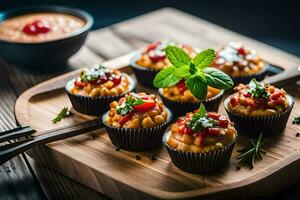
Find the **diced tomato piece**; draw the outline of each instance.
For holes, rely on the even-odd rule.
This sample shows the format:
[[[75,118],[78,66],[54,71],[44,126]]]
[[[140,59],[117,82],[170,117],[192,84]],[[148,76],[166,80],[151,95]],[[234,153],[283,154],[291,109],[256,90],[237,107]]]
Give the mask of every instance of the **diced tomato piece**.
[[[143,99],[141,100],[149,100],[149,96],[143,96],[139,98]]]
[[[181,92],[184,92],[187,88],[186,83],[185,85],[185,81],[183,78],[181,81],[176,84],[176,85]]]
[[[161,60],[164,60],[166,57],[166,55],[155,55],[153,56],[149,56],[150,59],[152,63],[155,63]]]
[[[271,101],[276,105],[280,105],[284,104],[285,100],[284,101],[283,97],[279,97],[278,99]]]
[[[217,120],[219,120],[220,114],[213,112],[209,112],[207,113],[210,118]]]
[[[134,114],[134,112],[130,113],[121,118],[118,122],[121,126],[122,125],[124,124],[131,119]]]
[[[247,53],[243,47],[241,47],[237,49],[238,53],[245,57],[247,54]]]
[[[252,95],[253,94],[246,92],[248,93],[244,93],[243,96],[247,97],[251,97]]]
[[[176,122],[177,123],[181,125],[184,120],[182,118],[178,118]]]
[[[193,134],[193,130],[191,128],[187,127],[185,127],[184,132],[184,133],[189,135]]]
[[[219,126],[223,128],[227,128],[229,123],[228,119],[224,116],[220,116],[218,120],[219,122]]]
[[[199,142],[202,147],[204,144],[205,138],[207,134],[207,131],[206,130],[202,130],[198,135],[197,137],[199,138],[200,142]]]
[[[238,104],[238,99],[236,97],[232,96],[230,98],[230,102],[233,107],[237,106]]]
[[[76,80],[74,83],[75,86],[82,88],[88,85],[87,84],[86,82],[81,82],[83,81]]]
[[[275,100],[279,98],[280,96],[281,98],[281,94],[282,95],[280,91],[275,91],[271,96],[270,98],[273,100]]]
[[[209,128],[207,132],[209,134],[214,136],[218,136],[220,133],[220,129],[218,128]]]
[[[150,102],[146,102],[142,104],[133,106],[134,110],[138,112],[146,112],[152,109],[156,106],[156,102],[152,101]]]
[[[149,44],[147,48],[147,52],[151,51],[152,50],[156,49],[156,47],[161,43],[159,42],[154,42],[156,43]]]

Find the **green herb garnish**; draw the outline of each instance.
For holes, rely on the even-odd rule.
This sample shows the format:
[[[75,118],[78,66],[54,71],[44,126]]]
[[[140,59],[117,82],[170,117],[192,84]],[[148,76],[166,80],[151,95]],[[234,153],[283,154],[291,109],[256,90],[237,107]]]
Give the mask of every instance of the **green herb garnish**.
[[[81,81],[86,82],[95,81],[99,79],[100,77],[105,75],[105,73],[109,72],[109,69],[106,68],[102,66],[97,66],[99,67],[95,67],[83,70],[80,75]]]
[[[195,59],[191,59],[187,53],[179,47],[173,46],[169,46],[165,48],[166,54],[172,66],[166,68],[160,71],[156,76],[153,82],[153,85],[158,88],[164,88],[173,86],[177,84],[180,80],[184,79],[188,89],[189,89],[194,96],[200,100],[205,100],[207,93],[207,85],[220,89],[227,89],[232,88],[234,84],[232,80],[228,75],[221,71],[215,68],[207,67],[214,62],[215,57],[215,53],[213,49],[208,49],[203,51],[196,55]]]
[[[255,161],[257,159],[261,160],[263,159],[262,154],[266,154],[267,153],[263,150],[262,149],[262,145],[263,145],[265,141],[263,138],[263,133],[261,133],[258,139],[250,139],[250,144],[242,149],[237,151],[240,153],[237,157],[237,160],[239,160],[239,163],[242,164],[248,165],[251,169],[254,167]]]
[[[296,117],[295,116],[292,122],[294,124],[300,124],[300,116]]]
[[[70,112],[68,107],[64,107],[57,116],[53,119],[52,120],[53,123],[56,123],[60,121],[64,118],[70,116],[71,113]]]
[[[117,114],[121,115],[125,115],[132,112],[133,110],[134,112],[134,110],[133,106],[142,104],[145,102],[142,99],[138,98],[135,100],[134,101],[130,95],[126,100],[126,101],[121,104],[122,105],[117,106]]]
[[[205,128],[210,128],[218,124],[217,123],[215,120],[214,120],[210,118],[206,117],[206,110],[203,104],[201,104],[199,109],[198,112],[193,115],[191,119],[187,124],[188,127],[192,129],[196,132],[198,132]]]
[[[252,94],[253,97],[256,98],[268,99],[270,95],[267,91],[265,87],[261,83],[257,82],[255,78],[253,78],[249,84],[250,88],[248,91],[248,93]]]

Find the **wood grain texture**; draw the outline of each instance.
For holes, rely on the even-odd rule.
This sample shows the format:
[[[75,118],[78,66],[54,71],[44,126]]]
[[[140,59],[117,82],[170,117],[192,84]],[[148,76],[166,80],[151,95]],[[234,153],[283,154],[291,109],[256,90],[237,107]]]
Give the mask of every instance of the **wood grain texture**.
[[[172,199],[195,198],[200,196],[205,198],[216,197],[220,195],[226,195],[230,197],[238,197],[242,195],[246,197],[271,194],[287,186],[300,180],[300,176],[293,175],[293,179],[288,178],[293,172],[293,168],[300,167],[299,154],[300,141],[295,135],[299,128],[289,123],[283,135],[271,138],[266,145],[267,154],[263,161],[257,162],[254,171],[247,168],[236,170],[237,162],[235,158],[237,154],[236,149],[241,149],[247,139],[241,136],[235,148],[229,167],[215,174],[205,176],[189,174],[181,171],[172,164],[166,151],[162,148],[156,149],[157,161],[148,160],[149,152],[138,153],[142,159],[136,160],[137,153],[122,151],[115,151],[105,131],[96,131],[38,148],[32,149],[28,154],[43,163],[52,163],[49,166],[74,179],[114,199],[125,199],[124,194],[129,195],[134,199],[146,198],[151,199],[155,198]],[[40,94],[43,90],[48,88],[50,82],[67,81],[71,75],[76,76],[77,72],[71,72],[36,86],[24,93],[18,100],[16,106],[16,117],[21,124],[28,124],[40,131],[51,129],[86,120],[92,117],[76,114],[58,124],[52,124],[51,119],[65,106],[72,106],[63,90],[57,90],[56,92]],[[299,115],[300,96],[295,93],[296,105],[291,117]],[[120,67],[124,66],[124,58],[114,60],[113,65],[106,64],[107,66]],[[269,190],[262,189],[273,183]],[[225,113],[221,106],[220,112]],[[39,118],[35,117],[43,113]],[[32,96],[38,93],[38,96]]]
[[[140,48],[153,41],[159,39],[169,38],[203,48],[212,47],[219,47],[225,44],[229,41],[242,41],[248,45],[258,49],[259,53],[264,55],[264,58],[271,60],[273,64],[282,65],[289,67],[294,67],[299,63],[299,59],[291,55],[237,34],[205,21],[170,8],[159,10],[140,17],[117,24],[112,27],[99,30],[89,36],[87,43],[75,56],[70,59],[70,66],[69,70],[80,68],[86,65],[94,64],[108,58],[114,58],[134,49]],[[32,166],[39,166],[33,167],[49,199],[75,198],[80,199],[96,199],[96,194],[87,188],[53,171],[45,168],[37,164],[31,159]],[[18,95],[30,86],[54,76],[55,74],[50,75],[25,73],[21,70],[9,66],[8,70],[13,69],[13,73],[4,73],[12,76],[9,77],[13,83],[11,87]],[[132,190],[117,185],[116,187],[125,194],[121,197],[124,198],[128,195],[132,194]],[[207,185],[216,184],[215,180],[208,177],[205,181]],[[271,154],[275,157],[280,157],[276,151]],[[6,116],[0,120],[1,123],[6,120]],[[240,198],[241,196],[237,191],[236,195]],[[89,198],[89,194],[93,194],[93,198]],[[106,179],[100,176],[99,180]],[[294,175],[289,176],[298,179]],[[116,198],[121,198],[116,194]],[[293,183],[296,180],[291,179]],[[52,184],[56,185],[56,187],[50,185]],[[73,188],[70,184],[75,185]],[[283,149],[287,149],[284,145]],[[6,112],[2,115],[7,115]],[[286,178],[286,175],[281,178]]]

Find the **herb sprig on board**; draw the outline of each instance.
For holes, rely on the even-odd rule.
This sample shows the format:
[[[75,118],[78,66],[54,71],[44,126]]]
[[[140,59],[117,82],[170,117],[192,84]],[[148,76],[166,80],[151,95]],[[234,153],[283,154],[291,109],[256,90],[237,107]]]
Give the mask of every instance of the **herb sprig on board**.
[[[238,159],[240,164],[244,164],[250,167],[250,169],[254,168],[255,160],[262,160],[263,158],[263,154],[267,154],[266,153],[263,149],[262,151],[262,145],[263,145],[265,141],[263,138],[263,133],[261,133],[258,138],[259,139],[250,139],[250,144],[243,148],[243,149],[237,151],[240,153],[237,157],[237,161]]]
[[[252,94],[253,97],[256,98],[268,99],[270,95],[265,88],[262,83],[257,82],[255,78],[253,78],[249,84],[250,88],[248,91],[248,93]]]
[[[207,86],[211,86],[215,88],[222,89],[227,89],[232,88],[234,84],[232,80],[228,75],[221,71],[215,68],[207,67],[214,62],[215,57],[215,53],[213,49],[208,49],[203,51],[196,55],[196,57],[192,59],[189,56],[184,50],[175,46],[168,46],[165,50],[168,58],[172,65],[160,71],[156,76],[153,82],[153,85],[158,88],[164,88],[173,86],[177,84],[180,80],[184,79],[188,89],[189,89],[194,96],[200,100],[205,100],[207,93]]]
[[[121,104],[122,105],[117,106],[117,114],[121,115],[125,115],[132,112],[134,110],[133,106],[142,104],[145,102],[142,99],[138,98],[135,100],[130,96],[126,99],[126,101]]]
[[[71,113],[70,112],[68,107],[64,107],[57,116],[53,119],[52,120],[53,123],[56,123],[60,121],[64,118],[70,116]]]
[[[296,117],[295,116],[292,122],[294,124],[300,124],[300,116]]]

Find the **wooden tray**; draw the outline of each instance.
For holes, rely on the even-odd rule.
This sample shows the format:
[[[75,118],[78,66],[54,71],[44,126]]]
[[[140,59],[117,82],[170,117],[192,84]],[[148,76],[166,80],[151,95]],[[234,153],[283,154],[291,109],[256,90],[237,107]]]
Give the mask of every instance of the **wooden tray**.
[[[91,132],[62,141],[56,142],[27,151],[28,155],[40,162],[93,189],[114,199],[143,199],[186,199],[202,197],[209,198],[226,197],[234,197],[239,198],[266,195],[276,192],[300,180],[300,160],[300,139],[295,136],[300,126],[292,125],[291,120],[294,116],[300,115],[300,98],[299,91],[286,90],[295,97],[296,102],[287,127],[283,134],[268,140],[265,147],[267,154],[262,161],[258,161],[253,170],[243,167],[237,171],[236,150],[241,148],[248,140],[240,135],[228,167],[222,171],[209,175],[199,175],[186,173],[176,168],[170,160],[169,156],[163,147],[150,152],[133,153],[122,150],[116,151],[104,130]],[[62,108],[71,105],[67,96],[62,88],[66,81],[78,75],[78,70],[60,76],[42,83],[28,90],[20,96],[16,103],[15,112],[18,122],[22,125],[29,125],[39,131],[43,131],[84,121],[93,118],[76,113],[56,124],[50,122]],[[133,53],[104,63],[107,66],[120,68],[128,73],[133,74],[127,66]],[[284,72],[269,79],[274,81],[286,76],[288,72]],[[153,161],[148,158],[149,153],[154,153],[158,158]],[[150,91],[139,86],[136,91]],[[220,112],[225,113],[221,103]],[[136,155],[141,156],[140,160],[136,160]]]

